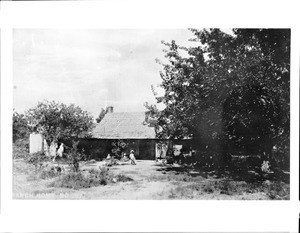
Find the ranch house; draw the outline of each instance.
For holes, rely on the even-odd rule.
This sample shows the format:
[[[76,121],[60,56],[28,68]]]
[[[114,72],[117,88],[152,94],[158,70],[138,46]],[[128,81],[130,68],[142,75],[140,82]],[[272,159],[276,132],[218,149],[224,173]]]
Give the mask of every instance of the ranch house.
[[[109,106],[108,112],[101,121],[101,122],[97,124],[92,133],[92,137],[88,139],[83,139],[80,144],[90,156],[92,159],[104,159],[111,151],[113,141],[122,140],[129,144],[125,152],[127,156],[132,148],[135,152],[136,159],[141,159],[153,160],[157,157],[166,157],[167,146],[160,140],[156,138],[155,129],[145,124],[145,112],[113,112],[113,108]],[[176,144],[181,148],[188,141],[177,141],[173,143]],[[175,151],[176,147],[174,147]]]
[[[121,140],[129,144],[125,152],[128,155],[131,149],[135,151],[135,155],[137,159],[155,159],[156,154],[161,152],[157,151],[160,147],[157,145],[158,141],[155,136],[155,132],[154,127],[149,127],[144,123],[145,119],[145,112],[113,112],[113,108],[109,106],[109,110],[101,121],[102,122],[98,123],[92,132],[92,137],[87,139],[82,139],[80,142],[80,147],[84,148],[85,152],[90,155],[91,158],[96,159],[101,159],[106,157],[110,153],[111,155],[112,143],[118,141],[116,140]]]

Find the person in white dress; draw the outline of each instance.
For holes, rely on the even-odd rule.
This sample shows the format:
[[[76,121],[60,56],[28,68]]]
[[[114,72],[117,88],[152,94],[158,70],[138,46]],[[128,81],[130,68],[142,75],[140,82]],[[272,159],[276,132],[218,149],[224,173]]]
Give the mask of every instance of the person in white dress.
[[[129,157],[132,165],[136,165],[136,160],[134,154],[134,150],[131,150],[130,153]]]

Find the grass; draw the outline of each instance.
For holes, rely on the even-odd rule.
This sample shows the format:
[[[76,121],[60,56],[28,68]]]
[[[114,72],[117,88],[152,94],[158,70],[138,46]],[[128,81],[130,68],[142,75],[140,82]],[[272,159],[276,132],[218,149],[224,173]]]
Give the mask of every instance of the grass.
[[[94,187],[94,186],[105,185],[107,184],[107,180],[103,177],[99,177],[98,179],[92,176],[85,176],[83,173],[79,172],[71,172],[64,175],[63,175],[54,181],[51,182],[48,186],[48,187],[61,188],[66,188],[78,190],[80,189]]]
[[[39,181],[40,179],[47,180],[52,180],[46,187],[57,188],[64,188],[77,190],[100,186],[102,185],[106,185],[110,183],[125,182],[134,181],[131,177],[123,174],[119,174],[115,176],[104,167],[97,170],[96,169],[86,170],[88,171],[70,172],[63,174],[59,173],[54,169],[52,169],[56,167],[49,168],[36,170],[27,177],[27,181]],[[39,192],[34,192],[37,193]]]
[[[35,169],[34,165],[28,163],[22,159],[14,159],[14,198],[25,199],[131,199],[200,199],[207,200],[212,199],[216,200],[221,199],[244,200],[285,200],[289,199],[289,184],[281,181],[273,181],[249,182],[237,180],[231,177],[223,177],[221,178],[209,173],[202,173],[185,169],[156,166],[154,161],[137,161],[136,167],[129,164],[122,166],[102,167],[97,163],[92,163],[86,166],[78,173],[69,172],[61,173],[54,172],[48,164],[46,171],[43,169]]]
[[[248,183],[241,181],[234,181],[225,179],[223,180],[213,180],[209,181],[194,183],[182,186],[177,187],[169,191],[168,197],[171,199],[194,199],[201,195],[213,194],[214,196],[223,195],[234,197],[238,196],[242,196],[254,194],[263,193],[267,197],[264,199],[281,200],[289,200],[289,194],[290,192],[289,185],[279,181],[259,183]]]
[[[118,174],[116,177],[117,181],[120,182],[129,182],[133,181],[133,179],[123,174]]]
[[[20,139],[13,143],[13,158],[16,159],[23,159],[28,157],[29,155],[29,140],[24,139]]]

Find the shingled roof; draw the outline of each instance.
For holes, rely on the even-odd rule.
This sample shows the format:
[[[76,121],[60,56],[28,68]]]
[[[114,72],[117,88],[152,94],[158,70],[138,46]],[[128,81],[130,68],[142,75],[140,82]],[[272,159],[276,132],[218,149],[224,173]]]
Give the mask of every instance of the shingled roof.
[[[114,112],[112,113],[107,113],[100,123],[97,124],[92,133],[92,138],[105,139],[155,139],[155,131],[153,127],[150,127],[144,124],[145,116],[145,112]]]

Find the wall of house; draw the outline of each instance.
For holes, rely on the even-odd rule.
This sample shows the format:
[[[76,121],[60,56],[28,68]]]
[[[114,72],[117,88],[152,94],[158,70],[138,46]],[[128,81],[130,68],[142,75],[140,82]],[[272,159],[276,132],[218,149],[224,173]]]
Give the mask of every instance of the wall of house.
[[[155,148],[156,141],[154,140],[140,140],[139,143],[139,156],[138,154],[137,159],[141,159],[154,160],[156,155],[156,146]]]
[[[106,140],[90,139],[80,139],[80,141],[78,145],[78,149],[81,150],[83,149],[85,154],[88,156],[88,160],[89,159],[101,160],[107,157],[108,153],[111,153],[111,144],[110,140]]]
[[[81,151],[82,148],[86,154],[87,154],[89,159],[93,159],[100,160],[106,158],[109,153],[112,154],[111,152],[113,139],[81,139],[79,144],[78,147]],[[136,159],[140,160],[144,160],[146,159],[148,160],[155,159],[155,140],[151,139],[129,139],[125,141],[129,144],[125,152],[128,156],[130,152],[130,150],[134,150]]]
[[[141,160],[155,160],[157,152],[157,148],[156,144],[160,143],[160,141],[153,139],[128,139],[124,140],[129,144],[125,152],[129,156],[130,150],[134,150],[136,159]],[[106,158],[109,153],[112,154],[111,149],[112,151],[112,145],[113,139],[81,139],[78,148],[80,149],[84,149],[84,152],[88,155],[89,159],[93,159],[100,160]],[[172,145],[182,145],[185,151],[190,148],[190,140],[175,140]],[[167,141],[163,142],[167,144]]]

